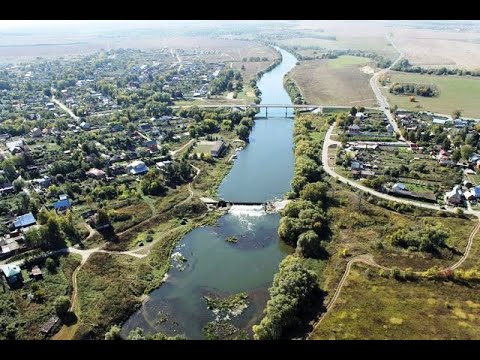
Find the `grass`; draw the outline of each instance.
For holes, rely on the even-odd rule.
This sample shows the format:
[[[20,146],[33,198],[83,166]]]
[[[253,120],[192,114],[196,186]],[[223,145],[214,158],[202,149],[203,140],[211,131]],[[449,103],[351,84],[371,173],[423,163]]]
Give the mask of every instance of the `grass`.
[[[54,302],[57,297],[64,295],[70,296],[71,292],[71,277],[74,270],[80,262],[80,256],[70,254],[59,257],[59,265],[56,271],[51,273],[44,267],[44,261],[39,264],[43,274],[43,279],[39,280],[32,280],[18,288],[12,289],[8,289],[8,285],[4,287],[4,291],[0,291],[0,330],[0,339],[44,339],[44,334],[40,332],[41,326],[53,315],[55,315]],[[39,291],[44,293],[43,300],[28,300],[27,294],[34,294]],[[40,290],[34,290],[36,286]]]
[[[351,272],[336,304],[313,334],[312,339],[479,339],[478,327],[480,326],[480,296],[478,284],[468,286],[451,282],[440,282],[425,280],[414,282],[400,282],[396,280],[384,278],[377,275],[377,270],[355,265]]]
[[[347,56],[339,56],[338,58],[334,59],[330,59],[327,61],[327,65],[331,68],[337,69],[347,67],[351,65],[364,65],[370,62],[371,62],[371,60],[367,58],[363,57],[351,56],[345,55]]]
[[[373,92],[369,84],[370,75],[363,73],[360,69],[360,59],[362,60],[361,64],[367,63],[368,59],[349,56],[343,56],[332,60],[323,59],[321,60],[303,61],[288,74],[298,85],[307,102],[311,104],[334,105],[371,106],[376,106],[375,97]]]
[[[212,145],[198,145],[193,149],[193,153],[199,153],[210,154],[211,152]]]
[[[411,83],[434,84],[439,88],[440,92],[439,97],[430,97],[432,98],[416,96],[416,102],[410,102],[408,96],[394,95],[389,93],[387,87],[381,90],[387,98],[391,106],[397,105],[399,108],[416,111],[430,111],[449,115],[455,110],[460,109],[463,116],[480,118],[480,112],[478,109],[478,100],[477,95],[480,91],[480,79],[465,77],[424,75],[393,72],[391,75],[391,83],[399,82],[402,83]]]

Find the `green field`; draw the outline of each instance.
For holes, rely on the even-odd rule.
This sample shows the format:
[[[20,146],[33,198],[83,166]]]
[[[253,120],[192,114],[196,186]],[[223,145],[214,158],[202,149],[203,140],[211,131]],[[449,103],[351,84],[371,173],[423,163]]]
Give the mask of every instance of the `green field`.
[[[371,60],[367,58],[363,57],[353,56],[344,55],[346,56],[341,56],[335,59],[329,59],[327,63],[329,67],[337,69],[338,68],[342,68],[351,65],[362,65],[371,62]]]
[[[423,75],[394,72],[391,75],[391,84],[396,82],[403,83],[434,84],[440,89],[440,96],[432,98],[416,96],[416,102],[410,102],[408,96],[396,95],[390,94],[387,88],[382,89],[383,94],[386,95],[391,106],[396,105],[400,108],[409,110],[430,111],[450,115],[454,110],[458,109],[462,110],[462,115],[469,117],[480,118],[480,111],[478,107],[478,95],[480,92],[480,79],[466,77],[450,76],[443,76]]]

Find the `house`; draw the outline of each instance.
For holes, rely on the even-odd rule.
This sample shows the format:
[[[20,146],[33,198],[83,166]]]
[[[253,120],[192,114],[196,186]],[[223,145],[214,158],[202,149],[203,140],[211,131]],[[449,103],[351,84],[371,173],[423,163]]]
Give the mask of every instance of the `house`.
[[[348,135],[352,135],[359,134],[360,132],[361,127],[357,125],[357,124],[353,124],[348,127]]]
[[[127,166],[128,172],[134,175],[143,174],[147,172],[148,170],[148,168],[143,161],[137,160],[132,162]]]
[[[138,128],[140,132],[141,131],[150,131],[152,129],[152,125],[148,123],[144,123],[146,124],[139,124]]]
[[[400,193],[406,191],[408,191],[405,185],[406,184],[400,183],[396,183],[392,186],[392,190],[395,192]]]
[[[42,130],[36,127],[30,131],[30,135],[35,138],[42,137],[43,133]]]
[[[459,205],[463,203],[463,194],[460,185],[455,185],[453,189],[445,195],[445,201],[453,205]]]
[[[33,225],[36,224],[36,220],[32,213],[30,212],[23,215],[17,217],[15,221],[13,223],[15,228],[18,229],[28,227]]]
[[[214,142],[211,148],[211,156],[214,157],[219,157],[222,153],[225,148],[225,144],[224,144],[223,140],[218,140]]]
[[[49,110],[54,110],[55,108],[55,107],[54,103],[50,102],[48,103],[45,104],[45,105],[48,111]]]
[[[41,178],[37,179],[33,179],[31,182],[36,185],[43,188],[48,188],[51,182],[51,180],[49,176],[44,176]]]
[[[14,232],[9,234],[4,237],[0,238],[0,257],[5,258],[3,257],[8,257],[17,254],[21,250],[25,248],[24,242],[25,240],[24,236]]]
[[[363,168],[363,164],[361,162],[357,161],[351,161],[350,166],[351,169],[354,170],[358,170]]]
[[[392,125],[390,124],[389,123],[386,127],[386,129],[389,133],[393,133],[394,131],[394,129]]]
[[[158,149],[157,145],[157,141],[155,140],[146,140],[143,144],[143,146],[151,151],[157,151]]]
[[[104,178],[106,175],[107,174],[103,171],[97,168],[92,168],[86,172],[86,175],[90,177],[97,178]]]
[[[156,164],[157,169],[162,170],[162,171],[166,169],[166,166],[172,163],[172,161],[168,160],[164,161],[158,162]]]
[[[25,145],[24,139],[23,138],[15,141],[7,142],[6,145],[10,153],[14,154],[21,153],[24,151]]]
[[[57,213],[60,212],[64,212],[68,209],[71,208],[71,204],[68,198],[63,198],[65,199],[61,199],[53,204],[54,209]]]
[[[440,125],[444,125],[449,122],[451,122],[451,120],[449,119],[443,119],[437,118],[433,118],[432,123],[435,124]]]
[[[10,264],[7,264],[3,266],[2,270],[4,275],[6,279],[9,284],[14,284],[18,282],[22,282],[23,280],[21,270],[19,266]]]
[[[355,115],[356,118],[361,120],[364,119],[365,115],[363,112],[357,112]]]
[[[80,127],[84,130],[89,130],[91,129],[91,125],[88,123],[84,121],[80,124]]]

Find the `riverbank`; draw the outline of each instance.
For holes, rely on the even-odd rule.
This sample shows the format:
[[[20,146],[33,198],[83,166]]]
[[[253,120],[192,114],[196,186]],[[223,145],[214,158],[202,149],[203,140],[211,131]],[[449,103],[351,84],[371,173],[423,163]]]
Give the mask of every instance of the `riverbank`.
[[[266,303],[266,289],[271,282],[279,263],[292,249],[279,241],[277,235],[279,214],[266,214],[262,206],[237,206],[219,219],[214,226],[200,227],[190,232],[180,240],[173,251],[176,258],[164,284],[150,294],[139,310],[134,313],[122,327],[123,337],[138,326],[150,334],[159,331],[168,335],[183,334],[192,339],[216,336],[236,337],[232,332],[240,334],[251,333],[251,326],[259,321]],[[290,187],[290,182],[293,172],[292,135],[293,125],[291,119],[286,119],[283,109],[277,118],[274,112],[266,119],[257,114],[248,144],[238,155],[230,170],[219,186],[218,197],[228,201],[264,202],[276,199],[282,199]],[[296,60],[288,54],[283,54],[284,62],[262,77],[258,84],[262,94],[262,101],[289,103],[289,98],[283,88],[283,75],[295,65]],[[216,321],[216,316],[206,307],[204,296],[222,299],[242,292],[246,294],[246,308],[236,316]],[[213,171],[206,169],[204,176],[211,176]],[[194,187],[201,193],[209,189]],[[234,237],[238,241],[234,242],[225,241]],[[157,316],[158,312],[162,314],[160,322]]]

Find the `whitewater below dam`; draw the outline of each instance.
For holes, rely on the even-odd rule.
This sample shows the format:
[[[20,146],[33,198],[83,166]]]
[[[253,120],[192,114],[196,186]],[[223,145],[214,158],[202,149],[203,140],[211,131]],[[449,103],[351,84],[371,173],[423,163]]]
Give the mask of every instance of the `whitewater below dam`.
[[[261,320],[268,297],[268,290],[281,260],[293,250],[279,240],[277,233],[280,217],[278,213],[266,213],[262,205],[256,206],[235,205],[213,226],[196,228],[181,239],[173,251],[172,266],[164,283],[150,294],[139,310],[126,321],[122,328],[123,336],[136,327],[144,329],[145,333],[163,332],[168,335],[182,334],[191,339],[203,339],[203,326],[212,321],[225,320],[251,334],[251,327]],[[294,157],[293,152],[293,114],[291,109],[285,118],[285,109],[269,109],[267,119],[264,110],[257,115],[248,146],[239,153],[234,165],[219,187],[218,194],[220,198],[232,202],[264,202],[277,200],[275,207],[279,210],[285,205],[285,201],[279,201],[290,188],[290,182],[293,176]],[[275,104],[291,104],[291,100],[283,87],[283,76],[295,66],[297,58],[280,48],[283,58],[282,63],[270,72],[265,74],[258,83],[262,96],[262,103]],[[222,316],[208,308],[204,296],[229,296],[240,292],[248,294],[247,307],[235,313]],[[226,239],[233,236],[237,239],[237,243],[227,242]]]

